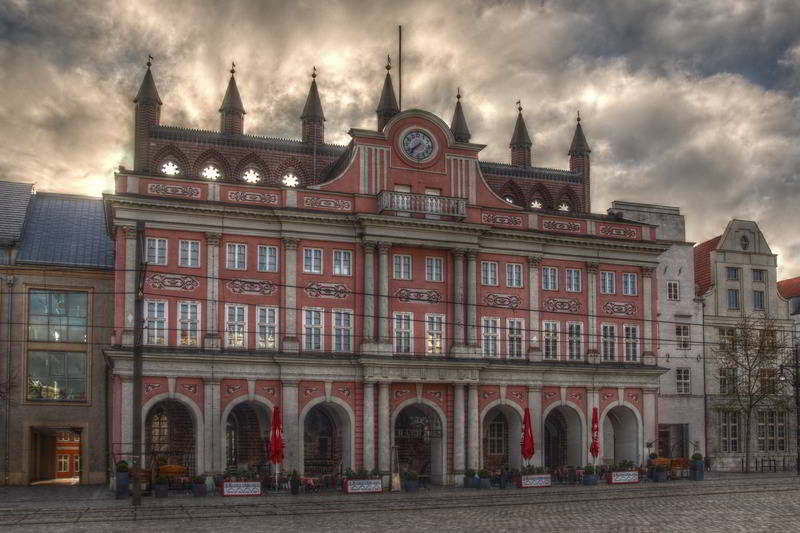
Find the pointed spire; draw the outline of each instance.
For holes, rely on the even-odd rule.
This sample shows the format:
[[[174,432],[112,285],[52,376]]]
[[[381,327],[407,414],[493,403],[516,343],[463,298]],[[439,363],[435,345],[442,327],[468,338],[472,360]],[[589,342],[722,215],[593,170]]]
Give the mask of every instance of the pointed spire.
[[[139,104],[155,104],[162,105],[150,68],[152,64],[153,57],[148,54],[147,70],[141,84],[138,93],[132,102]]]
[[[469,130],[467,124],[460,101],[461,97],[460,92],[460,88],[457,89],[457,100],[450,128],[456,141],[463,142],[469,142],[471,135]]]
[[[235,113],[246,114],[238,89],[235,79],[235,62],[232,62],[232,66],[230,70],[231,75],[223,101],[219,111],[225,113]]]
[[[532,142],[529,136],[525,122],[521,112],[522,110],[521,101],[518,100],[516,103],[518,111],[518,115],[510,144],[510,148],[523,148],[532,146]]]
[[[311,84],[302,114],[300,118],[305,121],[325,121],[315,77],[317,78],[316,67],[313,67]]]
[[[587,155],[591,152],[581,126],[581,120],[579,110],[576,119],[577,123],[575,131],[568,155],[575,156]]]
[[[391,66],[390,56],[387,56],[386,75],[379,103],[376,112],[378,116],[378,131],[382,131],[387,122],[396,114],[400,112],[394,92],[392,79],[390,74]]]

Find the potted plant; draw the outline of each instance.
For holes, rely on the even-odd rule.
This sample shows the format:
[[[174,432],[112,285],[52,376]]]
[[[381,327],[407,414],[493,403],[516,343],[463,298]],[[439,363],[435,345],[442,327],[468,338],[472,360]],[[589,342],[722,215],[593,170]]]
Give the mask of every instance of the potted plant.
[[[663,482],[667,481],[667,469],[665,465],[661,464],[657,464],[654,468],[653,477],[653,482]]]
[[[479,471],[478,470],[479,486],[480,489],[487,489],[491,488],[491,475],[489,471],[483,469]]]
[[[343,491],[348,494],[355,493],[379,493],[383,491],[382,480],[379,469],[375,468],[369,473],[363,469],[356,472],[349,468],[345,471],[345,478],[342,485]]]
[[[291,495],[298,495],[300,486],[300,478],[298,472],[294,469],[289,476]]]
[[[476,475],[476,471],[472,469],[466,469],[464,475],[464,488],[479,488],[479,481]]]
[[[698,453],[694,453],[691,458],[690,467],[690,480],[695,481],[700,481],[704,480],[704,472],[705,468],[702,454]]]
[[[550,487],[552,484],[552,478],[547,469],[541,466],[527,465],[522,468],[518,484],[519,488],[533,488]]]
[[[607,475],[606,481],[610,484],[616,484],[639,483],[639,473],[633,461],[622,460],[619,464],[612,465],[611,470]]]
[[[191,487],[192,493],[194,497],[202,497],[206,496],[207,492],[205,478],[205,476],[198,475],[193,477],[191,481]]]
[[[584,468],[583,481],[583,485],[597,485],[598,482],[596,470],[594,465],[588,465]]]
[[[169,483],[169,479],[165,476],[162,475],[157,477],[153,487],[154,496],[157,498],[166,498],[168,495]]]
[[[404,473],[404,489],[408,492],[416,492],[419,487],[418,475],[416,471],[411,470]]]
[[[115,466],[116,494],[116,499],[124,499],[128,497],[129,493],[129,467],[127,461],[122,460],[117,462]]]

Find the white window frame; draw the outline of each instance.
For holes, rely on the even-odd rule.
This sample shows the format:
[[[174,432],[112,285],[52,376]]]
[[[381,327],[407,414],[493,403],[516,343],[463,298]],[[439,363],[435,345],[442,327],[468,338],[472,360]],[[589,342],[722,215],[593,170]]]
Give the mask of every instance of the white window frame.
[[[247,270],[247,244],[243,243],[236,243],[232,242],[230,243],[226,243],[226,269],[231,270]],[[243,257],[243,265],[239,264],[240,255]],[[244,252],[240,254],[240,250]]]
[[[616,294],[615,280],[616,274],[614,271],[601,271],[601,283],[600,290],[601,294],[613,295]]]
[[[442,257],[425,257],[425,263],[426,281],[431,282],[443,282],[443,277],[444,261]]]
[[[325,350],[325,314],[323,308],[313,307],[304,307],[302,310],[302,317],[303,337],[302,341],[303,351],[310,352],[320,352]],[[319,324],[309,323],[308,317],[312,313],[319,313]],[[319,347],[315,347],[314,340],[318,336],[319,343]]]
[[[638,325],[628,324],[623,324],[623,337],[625,362],[637,362],[640,360],[641,346],[641,340],[639,332],[640,329]],[[629,335],[632,331],[635,335]]]
[[[246,349],[248,345],[248,330],[247,326],[248,320],[248,307],[246,304],[234,303],[227,303],[224,310],[225,328],[224,326],[225,336],[225,347],[232,348]],[[236,320],[232,321],[229,320],[231,308],[243,308],[243,319],[241,322],[236,316]],[[233,335],[237,335],[242,334],[242,340],[241,344],[233,344],[232,339]],[[231,334],[230,326],[235,325],[238,329]],[[237,330],[241,327],[241,332]]]
[[[257,252],[257,270],[260,272],[278,272],[279,266],[279,252],[277,246],[269,245],[258,245]],[[270,256],[271,252],[274,256],[274,268],[270,263],[271,258]],[[262,263],[262,258],[263,260],[263,266]]]
[[[678,394],[687,395],[691,394],[691,369],[687,367],[680,367],[676,369],[676,393]]]
[[[169,326],[169,306],[167,300],[149,299],[144,302],[144,321],[145,327],[143,343],[147,345],[161,346],[165,346],[169,344]],[[164,313],[162,318],[157,315],[153,318],[150,314],[150,304],[163,305]],[[151,321],[163,321],[162,327],[151,328]],[[163,342],[153,342],[160,331]]]
[[[686,324],[675,324],[675,339],[676,349],[681,350],[689,350],[691,347],[691,330],[690,325]]]
[[[626,272],[622,274],[623,278],[623,295],[628,296],[638,296],[638,275],[635,273]]]
[[[582,288],[582,273],[581,269],[567,268],[565,271],[565,287],[567,292],[581,292]],[[577,281],[576,285],[573,283]],[[577,274],[577,277],[574,275]]]
[[[255,310],[256,334],[256,348],[262,350],[277,350],[279,345],[279,327],[280,315],[279,308],[274,306],[257,306]],[[271,328],[273,331],[273,337],[272,346],[269,345],[269,333]],[[262,320],[262,314],[264,318],[269,318],[271,310],[274,317],[274,321],[266,320]]]
[[[739,411],[729,410],[720,410],[719,414],[720,448],[723,453],[735,453],[739,452],[740,428],[741,417]]]
[[[667,282],[667,299],[670,301],[680,301],[680,288],[679,281],[672,280]]]
[[[757,428],[758,452],[763,453],[784,453],[788,450],[787,441],[787,412],[774,409],[757,410]]]
[[[567,322],[567,358],[572,361],[578,361],[583,360],[584,356],[583,351],[583,322]]]
[[[303,248],[303,273],[310,274],[323,274],[324,270],[323,266],[324,260],[324,252],[322,248],[309,247],[307,248]],[[315,255],[318,251],[318,261]],[[310,258],[310,262],[306,261]]]
[[[498,263],[495,261],[481,261],[480,268],[481,273],[480,276],[481,285],[490,286],[498,286]]]
[[[426,354],[435,355],[440,355],[444,353],[445,327],[446,316],[442,314],[425,314],[425,348]]]
[[[68,473],[70,470],[69,466],[70,460],[70,454],[57,454],[57,473]]]
[[[413,313],[409,312],[395,312],[393,315],[393,345],[394,353],[401,354],[409,354],[413,353],[414,343],[413,345],[414,333],[413,335],[414,324]],[[400,328],[397,325],[403,325],[404,327]],[[406,323],[408,327],[405,328]]]
[[[393,279],[398,280],[412,280],[412,268],[413,264],[411,255],[405,254],[393,254]]]
[[[331,309],[332,333],[333,331],[331,350],[337,353],[353,353],[354,314],[352,309]],[[337,324],[337,318],[342,318],[347,317],[347,325]]]
[[[756,311],[764,311],[766,308],[766,295],[765,291],[761,290],[753,290],[753,309]],[[760,294],[760,306],[756,296]]]
[[[178,333],[177,343],[181,346],[199,346],[200,338],[201,314],[201,304],[196,301],[178,301],[177,304]],[[194,306],[196,309],[196,316],[195,320],[187,319],[183,319],[183,306]],[[193,321],[195,326],[194,333],[194,341],[190,340],[187,344],[183,342],[184,334],[185,331],[192,332],[191,328],[186,329]]]
[[[737,310],[741,309],[741,295],[739,289],[727,289],[727,304],[729,310]],[[735,306],[732,306],[731,297],[733,295],[735,295]]]
[[[541,274],[542,280],[541,279],[542,290],[554,291],[558,291],[558,268],[550,266],[543,266],[541,270]]]
[[[179,255],[178,266],[186,268],[199,268],[201,264],[200,255],[201,246],[200,245],[200,241],[194,240],[179,240]],[[192,247],[196,245],[196,261],[192,265]],[[186,246],[186,251],[184,251],[184,246]]]
[[[525,354],[525,320],[518,318],[509,318],[506,322],[507,340],[507,353],[509,358],[522,358]]]
[[[499,356],[500,336],[500,318],[496,317],[481,317],[481,339],[482,355],[486,358],[496,358]]]
[[[523,288],[524,284],[523,279],[523,265],[520,263],[506,263],[506,287],[515,288]]]
[[[145,260],[148,265],[168,265],[168,239],[159,237],[146,237],[145,256]],[[163,244],[163,261],[160,260],[159,248],[159,244]],[[151,255],[151,242],[154,248],[152,248],[154,255]]]
[[[557,321],[544,320],[546,321],[542,321],[542,349],[543,359],[548,360],[558,360],[560,357],[559,343],[560,323]],[[551,353],[550,349],[551,345],[547,343],[552,343],[552,347],[556,353]]]
[[[740,281],[740,268],[736,267],[726,267],[726,281]]]
[[[352,276],[353,266],[353,254],[351,250],[339,249],[335,249],[333,252],[333,276],[339,276],[348,277]]]
[[[600,325],[601,337],[601,361],[613,362],[617,360],[617,344],[618,340],[617,331],[617,325],[605,323]]]

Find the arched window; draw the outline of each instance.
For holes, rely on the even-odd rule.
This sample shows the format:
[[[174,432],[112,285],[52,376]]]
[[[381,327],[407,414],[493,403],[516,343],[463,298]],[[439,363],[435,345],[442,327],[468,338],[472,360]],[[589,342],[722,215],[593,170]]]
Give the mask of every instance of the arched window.
[[[254,184],[261,181],[261,176],[259,172],[255,168],[251,167],[246,169],[242,176],[242,180],[248,183]]]
[[[151,449],[154,451],[166,451],[169,447],[169,420],[166,411],[163,407],[158,407],[158,409],[153,415],[151,421],[151,432],[150,439]]]
[[[222,175],[220,170],[217,166],[212,163],[208,163],[202,170],[201,173],[201,177],[212,181],[220,179]]]
[[[542,200],[537,198],[537,199],[532,200],[530,203],[530,207],[534,209],[542,209],[544,205],[542,201]]]
[[[180,174],[180,168],[175,161],[170,159],[165,161],[161,166],[161,171],[164,175],[171,176],[175,176]]]
[[[290,187],[297,187],[299,184],[299,179],[296,175],[291,172],[288,172],[283,176],[282,181],[283,185]]]
[[[571,206],[568,201],[563,201],[558,204],[557,209],[558,210],[560,211],[567,212],[571,211]]]

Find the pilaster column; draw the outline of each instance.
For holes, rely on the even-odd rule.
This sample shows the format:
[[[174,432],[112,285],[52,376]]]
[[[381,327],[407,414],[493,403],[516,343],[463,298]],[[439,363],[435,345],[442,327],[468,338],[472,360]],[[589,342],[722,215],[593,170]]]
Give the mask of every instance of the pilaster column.
[[[477,258],[478,252],[470,249],[467,253],[467,343],[472,346],[477,345]]]
[[[654,272],[654,268],[648,267],[641,267],[642,276],[643,310],[644,323],[642,337],[643,335],[643,344],[642,363],[655,365],[655,357],[653,353],[653,333],[652,320],[653,316],[652,307],[652,279]]]
[[[364,283],[363,306],[364,311],[363,324],[363,337],[365,342],[374,342],[375,335],[374,318],[375,285],[374,278],[374,259],[376,243],[372,242],[363,242],[364,258]]]
[[[131,377],[122,377],[121,388],[121,419],[120,417],[122,447],[121,451],[125,459],[131,461],[128,454],[133,452],[132,445],[133,397],[133,382]]]
[[[463,259],[465,251],[461,249],[452,250],[453,258],[453,323],[453,344],[459,346],[465,344],[464,327],[464,319],[463,296],[464,284],[463,263]],[[462,387],[462,396],[463,394],[463,385]]]
[[[587,362],[599,362],[599,357],[597,331],[597,277],[599,269],[599,264],[595,262],[586,262],[587,277],[588,315],[587,319],[588,325],[588,339]]]
[[[528,387],[528,406],[531,412],[534,440],[534,454],[532,461],[535,466],[543,466],[543,458],[544,436],[543,432],[544,424],[542,417],[542,393],[540,385],[533,385]]]
[[[296,287],[297,283],[297,251],[298,240],[290,238],[283,238],[284,258],[284,287],[282,293],[286,319],[284,327],[283,352],[299,352],[299,339],[297,333],[297,291]]]
[[[468,393],[467,422],[468,433],[467,438],[467,468],[478,470],[480,466],[479,426],[478,397],[478,384],[473,383],[469,385]]]
[[[136,227],[126,227],[124,228],[125,238],[125,248],[124,303],[124,326],[122,334],[122,344],[126,346],[132,346],[134,337],[134,315],[135,295],[137,291],[136,282]]]
[[[453,436],[454,440],[453,449],[453,467],[456,474],[462,474],[465,469],[465,432],[464,407],[465,403],[464,390],[464,385],[458,382],[454,387],[453,424]]]
[[[379,257],[379,332],[380,342],[385,343],[391,343],[391,338],[389,332],[389,300],[388,296],[389,290],[389,254],[390,244],[385,242],[378,243]]]
[[[542,256],[538,255],[528,256],[528,279],[529,301],[528,348],[527,352],[530,360],[541,360],[541,352],[540,317],[539,309],[540,305],[540,298],[539,273],[542,260]]]
[[[300,433],[299,429],[298,408],[298,383],[295,381],[282,381],[282,410],[283,414],[285,447],[284,462],[284,472],[290,472],[295,469],[299,472],[303,474],[303,466],[300,462],[298,455]]]
[[[219,333],[219,297],[220,241],[221,235],[218,233],[206,233],[207,257],[207,295],[206,310],[207,330],[204,337],[204,347],[207,349],[220,349],[222,344]]]
[[[642,461],[647,457],[648,452],[647,447],[647,443],[655,443],[657,439],[657,394],[658,390],[655,388],[645,388],[643,391],[643,411],[642,416],[643,422],[643,438],[641,454]]]
[[[384,478],[384,481],[388,483],[388,476],[390,468],[390,448],[391,444],[390,435],[389,382],[379,382],[379,468]]]
[[[227,421],[221,421],[221,404],[220,379],[206,379],[204,383],[204,447],[205,451],[203,464],[205,473],[223,473],[223,444],[226,435],[221,429]]]
[[[375,429],[374,410],[374,383],[368,382],[363,383],[363,468],[369,472],[375,467],[374,444],[374,433]]]

